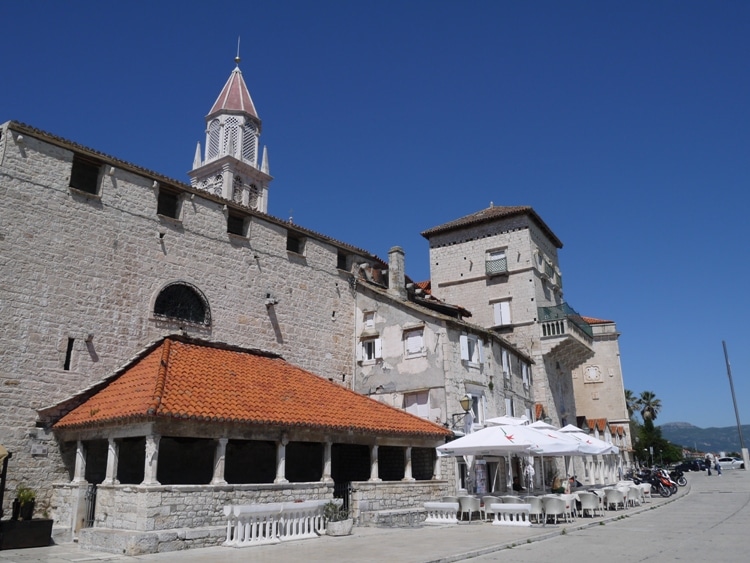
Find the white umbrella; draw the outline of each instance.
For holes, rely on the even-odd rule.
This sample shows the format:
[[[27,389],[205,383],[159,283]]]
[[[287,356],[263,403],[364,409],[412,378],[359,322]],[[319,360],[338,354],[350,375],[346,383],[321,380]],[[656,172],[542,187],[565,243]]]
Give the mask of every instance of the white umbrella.
[[[584,432],[579,428],[569,424],[558,431],[565,435],[573,436],[583,444],[582,451],[585,453],[594,455],[605,454],[615,454],[619,453],[619,448],[613,444],[589,435]]]
[[[505,416],[501,416],[492,418],[486,420],[485,423],[489,425],[529,425],[529,419],[524,415],[520,417]]]
[[[571,453],[575,454],[580,453],[578,440],[561,435],[551,435],[551,431],[544,432],[522,425],[504,425],[502,426],[490,426],[458,439],[437,447],[438,453],[442,455],[496,455],[501,456],[513,453],[531,453],[547,455],[563,455]]]

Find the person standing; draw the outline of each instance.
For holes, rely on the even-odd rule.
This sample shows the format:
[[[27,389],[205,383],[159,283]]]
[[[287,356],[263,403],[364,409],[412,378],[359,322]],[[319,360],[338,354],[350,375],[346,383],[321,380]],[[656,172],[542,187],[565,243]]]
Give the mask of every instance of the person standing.
[[[527,487],[530,492],[534,490],[534,480],[535,470],[531,461],[528,462],[524,469],[524,473],[527,483]]]
[[[719,462],[718,458],[716,458],[714,468],[716,471],[718,476],[720,476],[722,475],[722,471],[721,466]]]
[[[711,453],[707,453],[705,459],[705,464],[707,471],[707,476],[712,476],[711,469],[713,465],[713,457]]]

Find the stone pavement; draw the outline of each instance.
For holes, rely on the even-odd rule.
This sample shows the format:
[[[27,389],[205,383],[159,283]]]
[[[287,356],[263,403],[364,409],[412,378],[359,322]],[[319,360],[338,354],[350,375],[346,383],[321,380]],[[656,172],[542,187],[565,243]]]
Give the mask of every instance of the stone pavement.
[[[514,546],[525,545],[586,529],[592,534],[596,534],[597,526],[627,517],[631,518],[650,510],[662,508],[673,503],[694,504],[702,510],[711,508],[718,517],[732,518],[734,513],[721,516],[723,510],[722,495],[713,493],[740,493],[746,497],[750,494],[750,477],[745,470],[725,471],[722,477],[708,477],[703,473],[688,473],[688,486],[680,489],[677,495],[666,499],[656,497],[642,506],[618,511],[606,511],[603,517],[579,518],[573,522],[554,525],[523,527],[494,526],[488,523],[475,522],[449,526],[426,526],[408,529],[356,527],[352,535],[345,537],[333,537],[323,536],[315,539],[246,548],[231,548],[217,547],[132,557],[80,550],[74,543],[33,549],[0,551],[0,563],[59,563],[107,561],[198,562],[272,561],[278,563],[336,561],[420,563],[447,563],[493,553]],[[694,511],[690,510],[669,510],[669,526],[681,526],[675,519],[683,516],[688,519]],[[623,549],[627,549],[634,539],[624,533],[621,540]],[[747,522],[738,522],[737,526],[745,526]]]

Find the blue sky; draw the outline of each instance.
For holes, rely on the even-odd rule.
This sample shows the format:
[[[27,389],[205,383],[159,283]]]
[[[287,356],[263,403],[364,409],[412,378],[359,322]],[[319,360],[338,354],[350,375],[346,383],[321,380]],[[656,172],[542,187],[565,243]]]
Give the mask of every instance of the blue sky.
[[[735,425],[721,341],[728,345],[740,415],[750,424],[750,356],[747,295],[750,276],[746,238],[750,142],[750,3],[738,1],[380,1],[68,2],[27,1],[2,4],[3,44],[0,54],[0,121],[17,120],[186,182],[197,142],[204,140],[204,118],[229,75],[240,35],[243,73],[263,123],[262,143],[268,146],[272,176],[269,212],[384,257],[394,244],[406,249],[407,274],[418,281],[429,277],[428,245],[419,232],[494,204],[532,206],[565,244],[559,255],[567,301],[582,314],[617,321],[626,388],[654,391],[664,405],[656,423],[686,421],[702,427]]]

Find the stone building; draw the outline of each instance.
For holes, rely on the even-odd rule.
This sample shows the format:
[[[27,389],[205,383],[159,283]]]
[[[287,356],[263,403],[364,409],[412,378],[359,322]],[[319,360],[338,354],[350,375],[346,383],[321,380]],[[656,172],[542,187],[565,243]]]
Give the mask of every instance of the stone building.
[[[528,206],[505,207],[490,205],[490,207],[423,232],[430,245],[430,278],[432,295],[446,301],[460,304],[470,310],[476,323],[501,335],[534,360],[534,396],[537,403],[535,418],[547,418],[558,427],[576,423],[578,417],[611,418],[617,425],[627,421],[617,339],[612,330],[614,323],[594,323],[593,327],[564,300],[562,276],[558,258],[562,243],[537,213]],[[591,401],[577,402],[583,399],[580,382],[587,367],[606,371],[607,386],[600,386],[602,400],[594,409]],[[626,449],[630,448],[630,438],[625,436]]]

